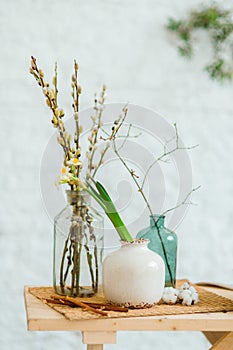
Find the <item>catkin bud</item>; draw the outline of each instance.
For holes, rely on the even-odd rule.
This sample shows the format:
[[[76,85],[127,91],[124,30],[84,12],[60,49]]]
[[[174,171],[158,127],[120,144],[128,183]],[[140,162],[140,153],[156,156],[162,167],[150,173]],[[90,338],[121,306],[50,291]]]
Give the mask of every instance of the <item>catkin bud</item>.
[[[64,141],[59,135],[57,138],[58,143],[63,146],[64,146]]]
[[[64,110],[63,109],[59,109],[59,116],[61,119],[64,115]]]
[[[58,124],[58,121],[56,117],[54,116],[52,120],[52,124],[53,123],[56,128]]]
[[[35,71],[37,69],[36,62],[36,60],[33,56],[31,59],[31,66]]]
[[[55,98],[55,92],[52,88],[49,92],[49,96],[51,100]]]
[[[49,89],[46,87],[44,87],[43,90],[43,92],[45,96],[49,95]]]
[[[44,73],[42,69],[39,69],[39,73],[40,77],[44,77]]]
[[[57,107],[54,111],[55,116],[58,117],[59,115],[59,109]]]

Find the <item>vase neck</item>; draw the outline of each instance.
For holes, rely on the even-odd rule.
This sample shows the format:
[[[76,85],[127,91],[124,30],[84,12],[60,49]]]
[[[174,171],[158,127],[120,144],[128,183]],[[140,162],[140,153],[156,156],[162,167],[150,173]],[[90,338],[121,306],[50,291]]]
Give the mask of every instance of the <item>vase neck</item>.
[[[84,190],[79,191],[67,190],[66,192],[67,196],[67,200],[70,206],[71,205],[84,205],[82,204],[87,203],[89,204],[91,199],[89,193]]]
[[[121,247],[124,248],[131,248],[129,249],[138,248],[147,248],[148,245],[150,241],[149,239],[135,239],[134,241],[130,242],[125,241],[121,241]]]
[[[155,227],[155,226],[159,228],[164,227],[164,224],[165,216],[161,215],[153,214],[155,215],[151,215],[150,218],[150,225],[151,227]]]

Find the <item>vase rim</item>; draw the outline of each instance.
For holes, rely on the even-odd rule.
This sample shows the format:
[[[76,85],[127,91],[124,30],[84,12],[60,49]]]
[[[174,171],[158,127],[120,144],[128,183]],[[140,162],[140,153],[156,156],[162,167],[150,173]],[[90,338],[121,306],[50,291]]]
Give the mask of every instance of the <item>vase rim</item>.
[[[71,190],[67,189],[66,192],[67,194],[74,193],[76,194],[80,193],[84,193],[89,194],[85,189],[77,190]]]
[[[89,193],[84,189],[80,190],[66,190],[67,199],[68,198],[78,198],[80,196],[87,198],[87,197],[91,197]]]
[[[122,240],[120,241],[122,246],[122,247],[129,246],[133,246],[148,245],[150,241],[149,239],[139,238],[137,238],[132,241],[126,241]]]
[[[85,202],[90,204],[91,200],[91,197],[89,193],[84,189],[80,190],[66,190],[67,199],[70,206],[76,204],[76,200],[77,201]]]
[[[153,217],[157,217],[158,219],[161,218],[165,218],[165,215],[161,214],[154,214],[149,216],[152,218]]]

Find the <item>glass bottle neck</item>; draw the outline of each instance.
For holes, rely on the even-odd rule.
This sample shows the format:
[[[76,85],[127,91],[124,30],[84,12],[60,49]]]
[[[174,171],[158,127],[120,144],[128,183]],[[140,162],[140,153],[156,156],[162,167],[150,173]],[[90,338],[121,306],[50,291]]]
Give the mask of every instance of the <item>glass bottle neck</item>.
[[[83,203],[87,203],[89,204],[91,199],[90,196],[90,194],[84,190],[79,191],[67,190],[66,192],[67,196],[67,200],[70,206],[71,205],[82,205]]]
[[[160,228],[160,227],[164,227],[164,224],[165,216],[161,215],[153,214],[155,215],[151,215],[150,218],[150,226],[152,227],[156,226]]]

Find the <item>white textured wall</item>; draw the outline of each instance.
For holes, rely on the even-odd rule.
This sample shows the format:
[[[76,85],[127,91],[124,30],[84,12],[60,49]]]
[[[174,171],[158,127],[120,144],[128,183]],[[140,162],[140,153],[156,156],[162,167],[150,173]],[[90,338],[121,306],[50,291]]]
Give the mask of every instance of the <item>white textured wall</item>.
[[[208,60],[209,45],[206,37],[202,39],[195,58],[189,63],[178,56],[172,40],[164,28],[168,16],[181,16],[190,8],[196,5],[197,1],[148,0],[144,1],[102,0],[92,1],[59,0],[41,1],[19,0],[0,1],[0,85],[0,109],[1,113],[0,140],[1,147],[0,186],[1,191],[0,230],[1,287],[0,292],[0,350],[56,349],[63,347],[67,349],[85,348],[75,333],[28,333],[26,327],[23,299],[23,288],[24,284],[51,284],[52,242],[52,226],[46,215],[41,202],[39,179],[40,161],[48,139],[52,132],[46,107],[32,77],[28,73],[30,54],[35,55],[46,72],[52,72],[53,61],[58,61],[63,95],[69,97],[69,80],[73,58],[78,58],[81,68],[81,78],[83,89],[82,108],[91,106],[93,93],[98,90],[103,82],[108,85],[108,101],[127,101],[157,110],[172,122],[177,122],[184,141],[188,144],[200,144],[199,149],[191,153],[194,184],[202,184],[202,189],[194,196],[198,206],[192,207],[182,224],[177,230],[179,238],[179,256],[178,277],[187,277],[194,281],[207,279],[233,283],[232,234],[231,229],[233,209],[232,203],[233,191],[232,179],[233,175],[232,155],[233,145],[233,107],[232,103],[233,89],[232,83],[222,86],[209,80],[201,68]],[[106,348],[119,349],[149,350],[155,347],[162,350],[172,349],[186,349],[188,340],[190,350],[208,348],[208,344],[201,334],[172,333],[168,338],[166,333],[148,333],[134,334],[120,333],[117,345]],[[69,102],[64,96],[62,103],[66,108]],[[218,3],[230,3],[226,0]]]

